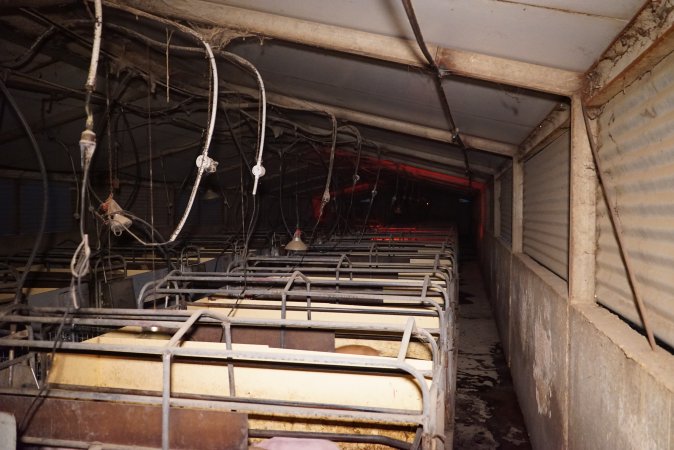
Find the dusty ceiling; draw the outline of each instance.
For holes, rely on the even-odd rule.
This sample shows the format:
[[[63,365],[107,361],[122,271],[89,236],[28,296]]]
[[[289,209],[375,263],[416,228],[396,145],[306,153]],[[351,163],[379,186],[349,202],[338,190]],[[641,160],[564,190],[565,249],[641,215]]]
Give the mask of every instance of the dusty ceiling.
[[[154,179],[188,184],[207,120],[209,71],[202,51],[184,52],[178,46],[200,47],[195,40],[169,26],[118,9],[115,5],[133,6],[156,15],[178,21],[199,31],[215,48],[240,55],[257,67],[266,86],[269,108],[266,153],[267,178],[263,178],[263,191],[277,186],[278,153],[292,145],[303,146],[305,157],[288,161],[319,189],[325,182],[312,174],[327,161],[332,123],[325,111],[337,116],[339,129],[336,174],[348,184],[353,175],[360,138],[362,157],[426,168],[450,175],[486,182],[538,125],[559,103],[565,103],[566,85],[575,85],[644,4],[643,0],[598,0],[582,2],[568,0],[514,1],[490,0],[428,0],[414,2],[418,24],[430,49],[445,72],[442,83],[454,120],[469,150],[465,154],[453,139],[431,72],[422,57],[400,1],[212,0],[114,0],[104,8],[103,58],[95,98],[97,124],[111,123],[109,157],[102,153],[95,164],[102,178],[112,163],[118,177],[151,176],[147,162],[151,159]],[[30,1],[0,7],[0,24],[7,32],[0,35],[5,79],[17,97],[46,155],[51,172],[71,173],[79,158],[77,144],[83,125],[83,87],[90,50],[92,24],[86,1]],[[218,58],[222,94],[212,154],[221,164],[217,181],[226,188],[239,185],[239,154],[250,162],[254,158],[259,116],[255,78],[248,72]],[[9,114],[5,114],[0,138],[4,169],[36,170],[19,123]]]

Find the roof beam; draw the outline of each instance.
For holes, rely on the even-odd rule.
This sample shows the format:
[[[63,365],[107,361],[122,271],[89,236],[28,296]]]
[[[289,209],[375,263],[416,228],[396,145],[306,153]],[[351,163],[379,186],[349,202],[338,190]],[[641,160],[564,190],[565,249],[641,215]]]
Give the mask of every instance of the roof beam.
[[[460,169],[460,175],[465,177],[465,163],[463,160],[459,160],[435,153],[428,152],[382,143],[378,143],[381,149],[387,156],[393,154],[410,157],[429,162],[442,166],[450,167]],[[470,169],[483,175],[493,175],[496,171],[489,167],[477,164],[470,163]]]
[[[626,29],[620,34],[588,73],[583,91],[584,103],[588,106],[599,106],[607,102],[667,56],[674,51],[674,0],[649,1],[642,10],[632,21]]]
[[[307,111],[318,111],[331,113],[340,119],[365,125],[445,143],[453,143],[452,133],[447,130],[430,127],[397,120],[340,107],[303,100],[267,91],[267,99],[269,103],[282,107]],[[479,150],[508,157],[512,157],[517,151],[516,145],[461,133],[461,137],[467,146]],[[232,88],[257,98],[258,90],[238,85],[228,84]]]
[[[569,128],[570,124],[570,114],[568,105],[564,104],[559,104],[530,134],[520,145],[519,156],[520,159],[526,159],[531,155],[547,145],[557,138],[560,134]]]
[[[169,2],[158,0],[112,0],[112,3],[131,6],[163,16],[170,16],[238,31],[243,35],[256,35],[390,62],[419,67],[426,67],[427,63],[415,41],[303,20],[200,0],[173,0]],[[440,68],[453,74],[555,94],[568,96],[578,91],[582,86],[582,74],[575,72],[477,53],[445,48],[433,45],[427,45]]]

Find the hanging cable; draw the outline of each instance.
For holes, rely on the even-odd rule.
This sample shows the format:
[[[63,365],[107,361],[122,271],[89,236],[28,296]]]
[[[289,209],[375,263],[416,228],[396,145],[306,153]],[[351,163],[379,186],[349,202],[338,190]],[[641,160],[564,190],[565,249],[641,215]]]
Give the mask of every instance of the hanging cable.
[[[253,187],[252,196],[256,195],[260,178],[265,175],[265,169],[262,165],[262,160],[265,140],[266,120],[267,113],[266,112],[266,93],[263,80],[257,68],[251,63],[245,59],[233,53],[223,51],[219,51],[218,54],[250,70],[255,76],[258,86],[260,94],[260,119],[258,122],[258,137],[256,157],[256,164],[250,169],[255,179]]]
[[[337,140],[337,120],[333,113],[328,113],[332,123],[332,137],[328,173],[326,179],[325,187],[322,195],[320,208],[316,226],[317,226],[321,219],[326,205],[330,202],[330,187],[334,165],[336,144]],[[312,233],[312,239],[313,237],[313,231]]]
[[[33,133],[27,121],[18,106],[10,91],[9,90],[0,76],[0,88],[7,102],[11,107],[15,113],[25,131],[37,159],[42,179],[42,190],[43,194],[42,209],[39,228],[30,254],[26,263],[26,267],[18,281],[15,296],[14,303],[20,303],[23,299],[23,287],[42,242],[44,236],[46,225],[47,215],[49,204],[49,188],[46,168],[41,151]]]
[[[205,171],[213,172],[217,163],[210,158],[208,154],[213,135],[216,119],[218,100],[218,72],[214,54],[211,47],[199,33],[188,27],[173,21],[130,7],[112,3],[105,1],[106,6],[122,10],[134,15],[146,18],[160,23],[167,24],[197,39],[205,47],[211,70],[211,99],[209,109],[209,116],[206,137],[204,142],[203,149],[197,160],[198,169],[195,181],[184,212],[174,231],[166,242],[154,243],[151,245],[165,245],[175,240],[183,229],[194,203],[202,177]],[[99,2],[102,0],[95,0]]]
[[[94,131],[94,119],[91,104],[91,98],[94,93],[99,59],[102,34],[102,5],[101,0],[95,0],[95,14],[94,37],[88,74],[85,85],[86,95],[85,101],[86,123],[79,142],[81,154],[83,177],[80,195],[80,233],[81,241],[74,253],[70,263],[70,269],[72,277],[70,292],[73,306],[76,310],[80,307],[78,296],[81,297],[81,279],[89,273],[91,250],[89,244],[89,237],[85,230],[85,207],[89,173],[91,164],[96,148],[96,135]]]
[[[375,198],[378,192],[377,190],[381,172],[381,164],[378,164],[377,167],[378,168],[375,180],[371,194],[370,202],[368,206],[368,210],[366,214],[365,220],[361,231],[360,236],[357,242],[360,243],[365,233]],[[381,159],[381,153],[378,147],[378,161],[382,160]]]
[[[442,84],[442,80],[445,75],[445,71],[439,67],[430,53],[423,37],[411,0],[401,0],[417,43],[423,55],[431,68],[435,73],[434,81],[436,89],[441,100],[441,106],[445,114],[452,136],[452,141],[458,144],[462,150],[464,158],[466,176],[468,177],[469,183],[472,183],[472,171],[470,168],[468,156],[468,148],[461,138],[460,133],[452,114],[448,99],[445,92]]]
[[[352,179],[352,188],[350,196],[349,205],[345,216],[346,226],[347,230],[349,224],[355,191],[357,183],[360,179],[359,173],[358,172],[360,164],[361,155],[362,147],[362,137],[358,129],[353,126],[349,126],[349,128],[354,131],[357,140],[356,144],[357,148],[357,156],[355,165],[354,172]]]

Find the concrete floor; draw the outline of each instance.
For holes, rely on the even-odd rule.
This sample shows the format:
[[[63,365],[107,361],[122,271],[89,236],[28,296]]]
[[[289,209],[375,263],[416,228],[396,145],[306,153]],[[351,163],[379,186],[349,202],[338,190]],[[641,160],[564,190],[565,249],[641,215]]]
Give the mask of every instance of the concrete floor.
[[[477,262],[470,259],[461,261],[460,274],[459,348],[454,449],[465,449],[478,450],[497,449],[530,449],[531,447],[518,402],[515,395],[510,374],[502,350],[498,333]]]

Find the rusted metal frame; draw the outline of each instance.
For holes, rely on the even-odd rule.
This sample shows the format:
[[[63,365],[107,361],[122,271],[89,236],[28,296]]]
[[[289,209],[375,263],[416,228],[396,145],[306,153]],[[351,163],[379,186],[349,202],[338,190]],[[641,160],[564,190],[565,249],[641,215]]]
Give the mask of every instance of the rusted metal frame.
[[[83,449],[96,450],[100,449],[111,450],[158,450],[154,447],[132,446],[114,444],[98,442],[95,443],[71,440],[34,437],[20,437],[20,442],[24,444],[35,445],[41,447],[50,447],[74,449]]]
[[[169,340],[165,347],[162,356],[162,450],[169,450],[170,436],[170,427],[169,429],[170,417],[171,385],[171,371],[172,355],[169,350],[178,344],[189,330],[194,326],[205,311],[201,310],[197,310],[185,321]],[[222,322],[227,324],[227,321]]]
[[[147,290],[153,290],[157,286],[166,283],[170,277],[182,272],[178,269],[174,269],[166,274],[165,276],[157,280],[154,280],[147,283],[142,287],[138,295],[138,299],[145,298],[144,297]],[[141,307],[139,301],[137,299],[137,304],[139,308]]]
[[[351,253],[360,250],[367,250],[372,251],[373,247],[379,246],[390,251],[395,250],[409,251],[422,250],[435,250],[437,251],[441,249],[440,243],[427,244],[419,241],[404,242],[400,241],[378,240],[372,240],[370,241],[357,242],[349,243],[345,242],[316,244],[313,245],[309,254],[316,252],[332,251],[333,252],[343,250],[343,252]],[[452,245],[451,251],[455,250]]]
[[[375,332],[386,333],[396,333],[403,334],[405,330],[404,326],[366,324],[368,323],[321,321],[258,319],[248,319],[228,317],[206,310],[200,310],[199,320],[193,323],[222,324],[232,326],[256,326],[277,328],[282,325],[289,328]],[[95,318],[75,320],[74,324],[81,324],[97,326],[107,326],[116,328],[139,324],[134,320],[122,321],[118,319],[112,320],[99,317]],[[435,361],[439,352],[439,347],[429,329],[419,328],[413,334],[415,338],[429,345],[432,357]],[[8,316],[3,320],[7,323],[53,323],[54,317],[22,316]],[[170,322],[159,320],[143,322],[149,327],[154,326],[165,328],[179,329],[186,322]],[[32,340],[28,341],[14,338],[0,338],[0,347],[22,347],[16,342],[43,342]],[[93,315],[105,315],[105,310],[95,309]],[[189,315],[182,314],[182,318],[189,320],[194,317],[194,312]],[[211,356],[218,357],[221,352],[214,350]],[[138,310],[121,310],[121,311],[138,312]],[[179,311],[183,313],[188,313],[191,311]],[[83,310],[77,310],[79,314]]]
[[[287,296],[293,284],[298,277],[305,281],[307,293],[306,297],[307,307],[307,320],[311,320],[311,280],[299,271],[292,272],[293,273],[283,289],[281,299],[281,319],[286,320],[286,308]],[[281,327],[280,338],[280,342],[281,348],[285,348],[285,327]]]
[[[365,275],[379,274],[392,276],[396,276],[400,279],[418,279],[414,275],[422,276],[427,275],[434,277],[436,281],[444,282],[447,286],[450,280],[449,271],[443,271],[436,269],[432,269],[428,270],[419,268],[412,268],[402,267],[394,269],[389,269],[376,267],[374,268],[357,268],[341,269],[339,273],[335,273],[335,280],[340,281],[340,277],[345,270],[349,275],[349,281],[355,281],[354,273],[358,279],[367,277]],[[284,275],[281,271],[289,267],[258,266],[247,268],[248,272],[253,272],[255,276],[262,277]],[[300,266],[296,268],[302,271],[306,274],[329,274],[333,273],[334,269],[329,267],[318,267]],[[405,276],[400,276],[401,270],[404,271]],[[232,272],[233,275],[239,272]]]
[[[411,450],[414,448],[412,444],[385,436],[375,435],[354,435],[335,433],[307,432],[293,432],[282,430],[249,430],[249,437],[258,438],[286,437],[305,438],[324,439],[339,442],[343,442],[379,444],[398,449],[405,450]],[[111,450],[158,450],[154,447],[134,446],[119,445],[102,442],[90,442],[70,440],[33,437],[21,437],[20,440],[24,444],[74,449],[83,449],[96,450],[100,449]]]
[[[655,351],[657,346],[652,328],[649,322],[647,309],[642,297],[640,285],[637,279],[630,255],[627,253],[624,238],[624,230],[617,209],[617,203],[613,202],[614,198],[612,189],[608,184],[608,179],[605,177],[606,173],[602,168],[596,143],[593,135],[589,117],[583,104],[582,110],[587,134],[595,165],[597,175],[607,207],[611,224],[616,237],[618,248],[628,276],[628,281],[634,297],[635,305],[641,319],[651,349]]]
[[[107,354],[121,353],[135,355],[155,355],[164,357],[164,375],[170,366],[165,359],[175,356],[198,358],[204,357],[271,364],[280,363],[299,366],[318,366],[331,370],[369,370],[384,370],[390,372],[407,374],[416,380],[421,394],[422,407],[420,412],[413,415],[421,418],[420,424],[426,428],[429,422],[430,406],[430,393],[423,373],[407,363],[372,357],[362,357],[356,358],[339,356],[286,354],[244,351],[203,349],[185,349],[178,347],[168,347],[164,348],[117,344],[95,344],[63,342],[60,351],[73,350]],[[321,411],[329,417],[360,419],[367,418],[375,421],[377,415],[382,420],[392,420],[394,416],[400,420],[400,414],[377,413],[370,411],[364,414],[371,414],[376,417],[365,416],[359,411],[336,411],[323,409],[328,405],[317,403],[307,403],[305,407],[300,408],[269,405],[261,412],[274,413],[295,413],[307,410]],[[53,347],[53,341],[21,341],[24,347],[45,350]],[[159,400],[164,408],[183,403],[170,398],[166,401],[166,388]],[[170,382],[170,373],[163,378],[165,388],[167,378]],[[114,394],[109,394],[113,398],[121,398]],[[344,409],[349,405],[338,405]],[[96,398],[102,394],[97,392]]]
[[[413,412],[378,412],[373,409],[366,411],[322,408],[320,404],[312,404],[306,407],[276,405],[273,401],[246,402],[226,400],[207,400],[172,397],[170,406],[199,409],[210,409],[261,414],[278,414],[293,417],[324,419],[328,417],[336,419],[356,420],[370,423],[380,421],[391,424],[406,425],[422,425],[424,420],[423,414]],[[60,389],[50,389],[48,396],[54,398],[133,403],[152,405],[161,405],[161,397],[149,395],[97,392]],[[37,396],[37,389],[22,389],[0,388],[0,399],[3,394]]]
[[[354,275],[378,274],[389,275],[395,275],[401,272],[414,275],[422,275],[429,274],[432,276],[445,279],[448,281],[451,277],[451,270],[431,265],[427,266],[415,265],[411,267],[410,264],[388,263],[382,263],[372,267],[364,266],[356,267],[345,269],[340,269],[340,276],[344,271],[348,272],[350,276],[349,280],[353,280]],[[333,272],[332,268],[324,266],[253,266],[248,269],[249,272],[253,272],[256,276],[274,276],[283,275],[285,270],[286,275],[290,269],[295,268],[302,270],[307,273],[324,273],[328,274]],[[233,271],[226,274],[238,274],[242,272]]]
[[[249,293],[258,292],[254,289],[248,289],[248,285],[255,283],[277,285],[286,282],[287,277],[279,277],[273,278],[221,276],[217,273],[212,272],[213,276],[204,276],[204,272],[197,275],[175,275],[171,277],[167,276],[157,283],[151,282],[155,287],[151,290],[153,294],[184,293],[219,295],[228,295],[232,289],[210,288],[186,288],[168,289],[159,286],[172,282],[195,282],[199,281],[218,282],[229,284],[237,282],[246,284],[245,292]],[[417,287],[423,289],[425,283],[414,279],[401,279],[381,281],[371,281],[364,279],[356,280],[314,280],[313,283],[320,286],[334,286],[341,285],[347,287],[369,287],[373,286],[385,288],[392,287],[412,288]],[[447,294],[443,292],[442,285],[434,280],[429,287],[435,292],[441,292],[447,305],[449,300]],[[143,297],[146,285],[140,292],[137,303],[139,307],[146,301]],[[387,294],[368,294],[370,299],[375,299]],[[281,293],[286,292],[287,295],[295,295],[296,291],[289,291],[284,288]],[[274,294],[279,290],[269,289],[265,293]],[[332,295],[340,297],[345,293],[336,292]],[[325,298],[324,292],[315,294],[321,298]],[[308,279],[300,277],[305,284]],[[291,278],[292,282],[296,281],[297,276]],[[241,288],[239,293],[243,293],[245,289]]]
[[[438,353],[434,345],[434,341],[427,331],[425,338],[428,339],[432,349],[433,354],[434,368],[434,379],[441,383],[442,377],[440,373],[442,370],[443,364],[440,363],[437,357]],[[165,373],[170,367],[170,356],[175,353],[183,354],[185,352],[180,352],[180,349],[176,349],[178,350],[169,354],[164,354],[164,363]],[[187,330],[191,324],[195,323],[197,315],[193,314],[190,318],[189,322],[183,325],[181,331]],[[167,405],[171,402],[170,398],[170,394],[167,394],[168,390],[164,390],[162,398],[162,404]],[[423,416],[429,419],[423,423],[426,430],[432,424],[437,422],[430,419],[433,419],[426,414]],[[405,327],[405,339],[407,339],[409,332],[409,327]],[[433,396],[431,406],[436,403],[435,396]],[[175,335],[173,339],[177,342],[177,338],[180,332]],[[138,349],[137,346],[131,350],[137,353]],[[112,351],[118,351],[123,350],[118,347]],[[441,391],[440,394],[445,398],[444,392]],[[445,353],[444,351],[440,354],[441,358]],[[91,349],[90,345],[86,349]],[[427,405],[426,401],[423,405]],[[443,330],[446,327],[442,327]],[[204,353],[202,352],[196,352],[199,353]],[[170,376],[170,373],[167,375]],[[163,385],[166,387],[166,384]]]
[[[374,435],[335,433],[311,432],[304,432],[280,430],[253,430],[249,429],[249,437],[256,438],[290,437],[293,438],[311,438],[329,440],[335,442],[350,443],[373,444],[378,444],[397,449],[404,450],[410,450],[417,449],[414,444],[385,436],[379,435]]]
[[[123,272],[122,278],[127,278],[128,273],[127,270],[127,264],[125,258],[121,255],[108,255],[96,259],[92,272],[94,276],[94,303],[101,307],[101,301],[103,290],[103,284],[107,284],[109,280],[107,276],[105,263],[108,262],[111,271],[115,271],[115,268],[119,269],[120,266]],[[117,261],[121,265],[113,266],[113,261]],[[103,280],[99,280],[99,276],[102,272]],[[100,267],[102,263],[102,270]]]
[[[421,382],[423,372],[405,363],[402,364],[377,357],[366,358],[364,357],[354,358],[342,355],[336,356],[314,354],[310,355],[302,355],[295,353],[267,353],[259,351],[228,350],[205,348],[160,347],[140,345],[90,343],[86,342],[61,342],[59,351],[81,351],[109,354],[117,353],[134,355],[159,356],[168,355],[194,359],[217,359],[239,361],[256,362],[266,364],[280,363],[305,366],[316,365],[324,365],[337,366],[343,369],[371,369],[407,372]],[[54,341],[32,340],[28,341],[0,339],[0,347],[20,347],[38,350],[49,350],[53,347]],[[420,329],[414,334],[421,335]]]
[[[354,281],[354,273],[358,274],[360,273],[369,275],[376,274],[381,274],[395,276],[399,279],[407,280],[412,279],[416,280],[417,277],[408,276],[408,273],[418,274],[420,276],[428,276],[430,281],[430,277],[433,277],[433,283],[440,283],[440,287],[444,288],[446,292],[449,292],[450,280],[450,271],[433,270],[430,274],[428,270],[422,269],[414,269],[400,268],[405,271],[405,276],[400,276],[399,268],[394,270],[377,268],[371,269],[362,268],[364,269],[349,269],[350,281]],[[328,267],[311,268],[307,267],[298,267],[305,273],[332,273],[332,269]],[[278,276],[279,272],[270,271],[268,272],[255,272],[255,276],[260,277],[267,277]],[[336,292],[340,292],[339,287],[339,283],[336,286]],[[269,267],[257,268],[269,270]],[[335,281],[339,281],[338,276]],[[425,285],[427,290],[428,284]]]
[[[186,245],[181,249],[180,258],[180,270],[183,271],[187,270],[190,266],[198,265],[201,261],[201,251],[199,247],[194,245]],[[196,259],[197,263],[193,264],[190,264],[190,252],[196,253]]]
[[[340,269],[344,261],[348,262],[348,266],[351,270],[353,268],[352,264],[346,253],[345,253],[340,256],[340,258],[335,269],[335,274],[336,280],[339,280],[340,276]],[[350,280],[353,280],[353,274],[354,273],[350,272]]]
[[[171,282],[219,282],[228,284],[243,283],[247,285],[252,285],[257,284],[278,286],[283,285],[285,290],[290,292],[288,282],[291,286],[295,282],[307,284],[312,283],[319,286],[335,286],[339,285],[352,288],[377,286],[380,287],[387,287],[423,288],[424,284],[422,280],[411,278],[376,280],[365,278],[360,278],[351,280],[323,279],[315,279],[311,281],[299,271],[297,270],[292,274],[278,274],[268,277],[221,273],[217,272],[182,273],[163,278],[163,283],[167,284]],[[440,287],[438,281],[434,280],[429,284],[435,288]]]
[[[244,293],[254,296],[258,295],[267,298],[277,298],[282,299],[283,291],[278,289],[235,289],[226,290],[215,288],[210,289],[206,288],[192,288],[186,289],[182,288],[178,289],[170,288],[159,288],[155,291],[160,294],[197,294],[207,296],[238,297]],[[409,296],[384,294],[360,294],[356,293],[352,294],[321,291],[313,291],[312,296],[319,299],[335,300],[335,299],[360,302],[371,301],[386,301],[403,303],[409,305],[422,305],[430,301],[429,299],[422,301],[416,296],[411,295]],[[287,297],[302,299],[306,294],[299,291],[291,291],[286,294]],[[449,302],[449,298],[441,287],[437,290],[441,295],[445,305]]]
[[[375,273],[379,272],[384,273],[392,271],[396,269],[402,269],[406,272],[419,273],[430,270],[446,270],[446,272],[451,278],[451,264],[440,263],[439,255],[437,255],[437,263],[429,264],[415,264],[411,267],[409,263],[385,263],[371,264],[364,262],[351,262],[348,270],[354,273],[365,273],[369,271]],[[247,267],[249,271],[259,271],[266,270],[268,271],[292,268],[296,267],[302,270],[327,271],[327,267],[334,264],[329,256],[324,260],[303,261],[301,259],[269,258],[264,259],[260,258],[255,263],[261,262],[271,264],[279,264],[279,266],[270,265],[262,266],[256,265]],[[235,268],[228,272],[224,272],[227,274],[237,273]],[[339,269],[342,271],[348,269]]]
[[[138,319],[138,315],[127,318],[116,313],[113,317],[86,317],[69,319],[69,323],[75,326],[82,325],[111,327],[138,326],[146,328],[159,325],[164,328],[173,329],[178,329],[183,322],[171,320],[171,316],[146,315]],[[412,314],[408,310],[383,307],[376,309],[357,309],[322,307],[312,307],[314,311],[327,312],[342,312],[348,314],[382,314],[401,315],[424,316],[428,317],[435,316],[436,312],[429,310],[424,312],[416,311]],[[29,317],[22,315],[9,315],[5,321],[7,323],[59,324],[62,319],[52,316],[41,317],[35,316]],[[265,322],[245,322],[257,320],[253,319],[236,318],[235,325],[256,325],[263,326]],[[277,309],[272,306],[256,305],[244,305],[249,309]],[[228,307],[232,305],[218,303],[209,305],[206,307],[216,310],[220,307]],[[200,322],[208,324],[212,324],[217,322],[208,318],[203,318]],[[300,306],[287,308],[289,310],[301,310]],[[159,310],[139,310],[133,309],[132,311],[161,311]],[[180,319],[184,316],[173,316],[175,318]],[[102,312],[95,315],[99,316],[106,313]],[[0,339],[6,339],[14,337],[5,337]],[[78,315],[82,313],[78,309]],[[232,295],[231,299],[237,298]],[[323,320],[317,323],[324,323]]]
[[[304,261],[300,259],[295,260],[283,258],[272,258],[255,261],[255,265],[249,265],[246,269],[253,270],[261,270],[260,267],[268,267],[268,270],[286,267],[334,267],[335,263],[332,258],[328,257],[324,260]],[[348,268],[341,267],[340,270],[363,268],[374,268],[378,267],[385,268],[400,268],[409,267],[409,263],[380,263],[376,265],[365,262],[351,261]],[[245,268],[232,266],[231,270],[224,273],[239,271]],[[416,264],[414,268],[423,268],[423,264]],[[278,264],[273,266],[268,264]]]
[[[272,294],[286,291],[289,295],[298,292],[293,290],[272,288],[286,282],[286,278],[240,277],[224,276],[204,277],[197,275],[193,277],[187,275],[183,275],[166,280],[165,285],[178,284],[187,282],[195,284],[199,282],[213,283],[217,282],[226,284],[226,288],[202,288],[194,285],[189,288],[173,288],[171,292],[182,291],[186,293],[201,293],[202,289],[205,293],[214,292],[228,292],[236,290],[241,293],[257,292],[261,287],[257,289],[248,286],[273,286],[267,290]],[[316,279],[308,283],[303,278],[300,283],[331,288],[341,286],[350,290],[344,294],[358,294],[358,289],[375,287],[380,288],[404,288],[410,290],[409,298],[415,295],[412,289],[416,288],[420,294],[424,287],[423,279],[416,278],[407,278],[375,280],[366,278],[358,278],[351,280]],[[430,281],[425,285],[434,292],[441,292],[446,285],[442,279]],[[151,294],[163,294],[167,292],[165,287],[160,285],[153,288]],[[338,296],[344,292],[333,292]],[[388,295],[382,293],[368,295]]]
[[[227,350],[233,350],[232,341],[231,322],[224,322],[222,326],[223,326],[223,336],[226,346]],[[234,365],[230,362],[228,364],[228,373],[229,393],[231,397],[236,397],[235,383],[234,372]]]
[[[169,426],[170,414],[171,392],[171,366],[172,356],[167,350],[162,356],[162,437],[162,450],[169,450],[170,440],[170,430]]]
[[[416,324],[414,318],[409,317],[406,324],[397,359],[399,361],[404,361],[409,347],[412,332],[416,331]]]

